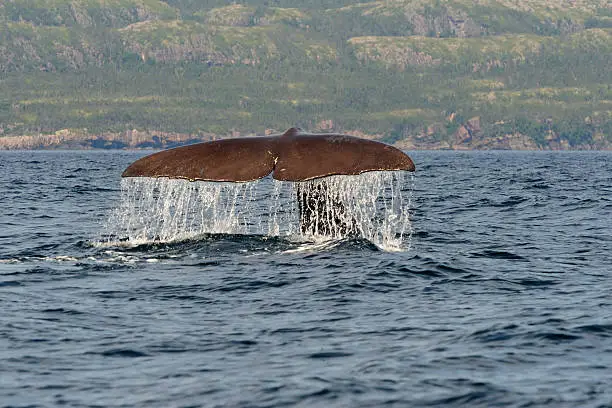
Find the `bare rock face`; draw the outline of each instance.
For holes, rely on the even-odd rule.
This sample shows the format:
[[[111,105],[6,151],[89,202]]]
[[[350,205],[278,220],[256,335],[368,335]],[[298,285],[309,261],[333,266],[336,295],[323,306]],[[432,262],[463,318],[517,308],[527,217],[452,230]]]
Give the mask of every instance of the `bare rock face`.
[[[334,121],[331,119],[323,119],[325,120],[321,120],[316,126],[316,129],[324,131],[329,131],[333,129],[334,129],[335,125]]]
[[[43,134],[16,136],[8,136],[0,137],[0,150],[72,148],[79,149],[102,148],[163,148],[174,145],[210,140],[214,137],[210,134],[200,134],[196,135],[157,131],[146,131],[130,130],[116,133],[110,132],[99,134],[89,134],[85,131],[76,129],[64,129],[51,134]]]
[[[478,116],[470,119],[466,122],[466,126],[470,134],[480,133],[481,131],[481,124],[480,117]]]
[[[469,142],[471,139],[471,135],[469,131],[466,127],[467,126],[461,125],[454,134],[453,137],[455,143],[458,144],[463,144]]]
[[[519,133],[515,133],[513,134],[508,134],[501,136],[491,138],[489,137],[484,137],[473,144],[473,148],[480,150],[538,150],[540,149],[530,136]]]
[[[529,136],[517,133],[511,135],[507,135],[507,143],[508,147],[512,150],[538,150],[538,147],[534,141]]]
[[[413,10],[405,13],[406,17],[412,25],[414,34],[424,36],[449,36],[462,38],[469,37],[475,37],[482,34],[482,29],[481,25],[473,20],[465,11],[446,7],[441,7],[436,13],[432,14],[423,12],[425,10]]]

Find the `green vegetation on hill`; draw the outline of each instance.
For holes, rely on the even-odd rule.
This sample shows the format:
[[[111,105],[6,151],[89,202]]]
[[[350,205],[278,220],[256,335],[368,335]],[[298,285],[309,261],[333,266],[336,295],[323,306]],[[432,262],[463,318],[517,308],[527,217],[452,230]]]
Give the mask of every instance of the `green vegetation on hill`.
[[[612,147],[612,10],[608,1],[486,0],[476,3],[465,0],[401,0],[364,2],[321,0],[247,0],[227,6],[227,2],[208,0],[14,0],[0,3],[0,149],[3,137],[43,134],[55,135],[64,128],[87,138],[106,133],[121,134],[134,129],[152,134],[161,132],[191,135],[186,139],[283,130],[290,126],[361,133],[409,147],[452,148],[608,148]]]
[[[161,1],[155,0],[26,0],[9,0],[0,5],[0,11],[4,19],[8,21],[27,22],[37,25],[74,27],[86,27],[97,26],[109,29],[126,26],[133,23],[155,19],[174,19],[178,17],[177,10]]]

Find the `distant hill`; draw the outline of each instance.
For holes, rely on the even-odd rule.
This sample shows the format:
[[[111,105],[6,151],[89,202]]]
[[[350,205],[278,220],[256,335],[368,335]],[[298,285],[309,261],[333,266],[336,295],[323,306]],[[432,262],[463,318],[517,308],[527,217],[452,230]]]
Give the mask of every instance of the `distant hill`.
[[[0,148],[107,147],[163,147],[198,140],[281,131],[295,124],[306,129],[344,132],[394,143],[403,148],[466,149],[612,149],[612,9],[609,0],[411,0],[357,2],[345,0],[247,0],[229,5],[217,0],[12,0],[0,2]]]

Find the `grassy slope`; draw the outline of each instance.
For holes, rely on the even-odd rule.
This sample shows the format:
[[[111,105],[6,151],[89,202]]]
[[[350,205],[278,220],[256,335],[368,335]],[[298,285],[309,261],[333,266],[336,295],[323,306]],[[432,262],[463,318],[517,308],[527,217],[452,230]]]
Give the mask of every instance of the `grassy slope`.
[[[611,106],[611,30],[607,27],[612,14],[604,1],[548,2],[543,0],[515,1],[480,1],[478,7],[467,1],[384,1],[359,3],[278,1],[271,8],[256,0],[226,7],[213,1],[101,0],[17,0],[0,4],[0,132],[9,136],[71,128],[100,132],[132,129],[224,134],[234,130],[263,133],[268,127],[280,130],[294,124],[313,129],[327,119],[339,130],[359,130],[395,141],[408,137],[421,143],[454,142],[454,133],[472,117],[481,116],[481,129],[473,137],[521,132],[543,146],[550,144],[551,134],[575,146],[610,137]]]

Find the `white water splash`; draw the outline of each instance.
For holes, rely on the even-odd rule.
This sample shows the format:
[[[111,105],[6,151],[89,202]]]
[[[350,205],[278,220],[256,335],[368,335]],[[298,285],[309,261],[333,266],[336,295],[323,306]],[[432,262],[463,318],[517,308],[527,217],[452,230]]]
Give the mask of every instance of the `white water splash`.
[[[118,205],[111,214],[104,229],[102,244],[114,244],[137,245],[146,243],[178,241],[214,233],[283,236],[301,240],[319,241],[343,239],[348,236],[363,238],[386,250],[404,250],[408,248],[411,231],[409,216],[411,186],[406,184],[405,172],[369,172],[356,176],[334,176],[298,183],[280,182],[269,178],[247,183],[215,182],[191,182],[184,180],[160,178],[127,178],[121,180],[121,197]],[[318,220],[302,232],[300,221],[297,198],[297,190],[305,192],[308,197],[329,202],[342,202],[341,212],[336,205],[326,205],[319,207],[319,211],[312,211],[313,216],[322,217],[330,228],[321,232],[316,226],[321,224]],[[312,197],[312,192],[321,190],[325,190],[325,198],[320,193]]]
[[[335,239],[340,239],[350,236],[363,238],[384,249],[402,249],[404,238],[411,235],[409,216],[410,197],[404,189],[405,176],[403,172],[369,172],[356,176],[331,176],[304,182],[296,183],[296,189],[306,192],[305,203],[314,217],[322,217],[323,221],[316,219],[301,232],[308,236],[323,236]],[[325,228],[322,232],[321,225]]]

